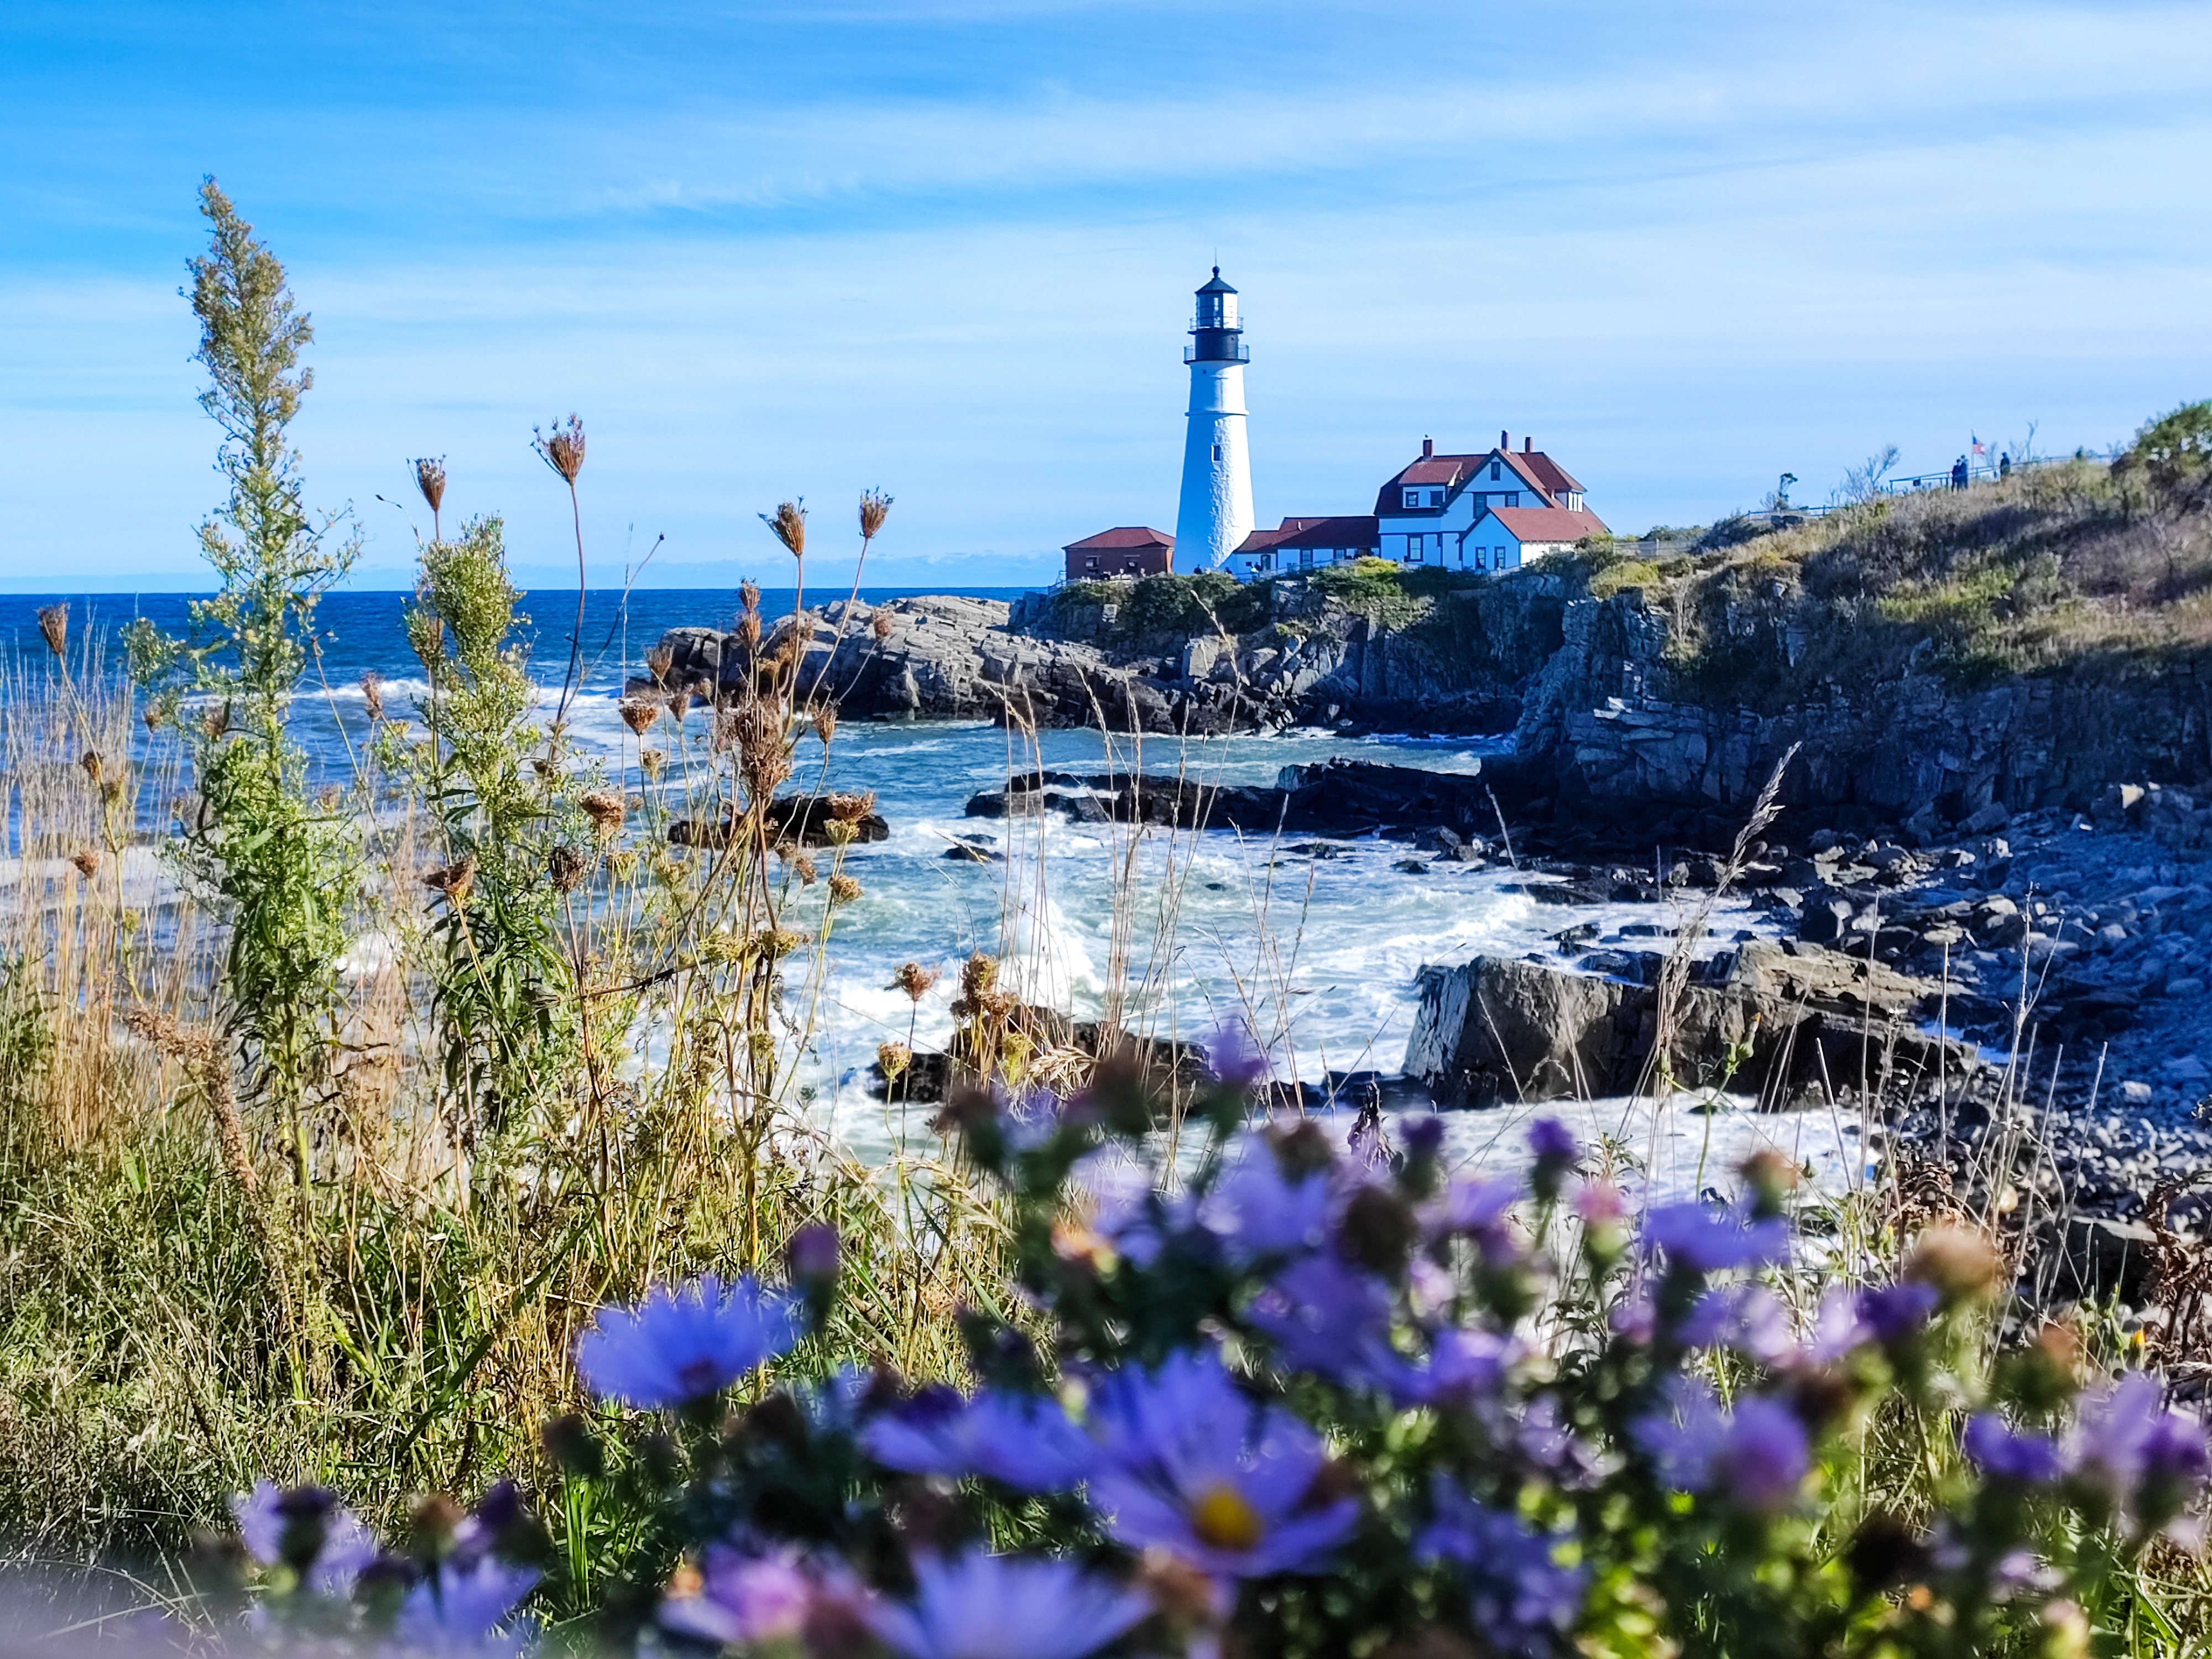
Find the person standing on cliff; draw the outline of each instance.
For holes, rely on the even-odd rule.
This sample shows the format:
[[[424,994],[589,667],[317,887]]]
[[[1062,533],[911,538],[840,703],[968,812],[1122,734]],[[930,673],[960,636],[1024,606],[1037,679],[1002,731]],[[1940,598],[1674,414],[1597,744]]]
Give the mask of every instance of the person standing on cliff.
[[[1965,456],[1961,455],[1954,464],[1951,475],[1952,488],[1955,490],[1963,490],[1968,487],[1968,465]]]

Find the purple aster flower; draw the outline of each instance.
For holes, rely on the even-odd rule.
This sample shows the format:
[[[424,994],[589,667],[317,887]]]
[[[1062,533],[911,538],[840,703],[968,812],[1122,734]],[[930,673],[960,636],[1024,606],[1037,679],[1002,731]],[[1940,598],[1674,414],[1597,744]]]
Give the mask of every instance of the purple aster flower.
[[[539,1573],[486,1556],[465,1565],[453,1559],[437,1565],[409,1591],[401,1606],[394,1628],[393,1646],[402,1652],[453,1659],[466,1656],[514,1655],[527,1644],[532,1633],[526,1622],[513,1620],[515,1609],[538,1582]]]
[[[1968,1419],[1962,1439],[1966,1456],[1990,1477],[2032,1485],[2046,1484],[2059,1478],[2064,1466],[2057,1444],[2046,1436],[2014,1431],[1994,1413],[1981,1413]]]
[[[708,1551],[696,1591],[687,1595],[672,1595],[664,1600],[657,1618],[665,1629],[720,1645],[742,1647],[799,1636],[819,1587],[793,1552],[751,1554],[722,1544]]]
[[[1316,1248],[1325,1237],[1333,1201],[1332,1186],[1326,1172],[1314,1171],[1294,1182],[1285,1176],[1273,1151],[1255,1137],[1246,1138],[1241,1155],[1199,1204],[1196,1215],[1201,1225],[1222,1241],[1225,1255],[1240,1265],[1264,1256],[1290,1254]]]
[[[1733,1348],[1771,1368],[1795,1351],[1794,1334],[1787,1310],[1763,1285],[1739,1283],[1709,1290],[1700,1296],[1677,1332],[1682,1342],[1692,1348],[1722,1345]]]
[[[750,1274],[727,1286],[710,1273],[674,1291],[657,1286],[635,1308],[604,1307],[577,1343],[576,1367],[586,1387],[596,1395],[647,1408],[672,1408],[714,1395],[793,1345],[801,1331],[799,1311],[787,1294],[764,1291]]]
[[[357,1575],[377,1558],[379,1547],[370,1530],[328,1490],[313,1486],[283,1490],[266,1480],[257,1482],[252,1492],[233,1498],[231,1508],[247,1554],[265,1568],[286,1564],[299,1571],[305,1585],[318,1595],[342,1599],[350,1595]]]
[[[1248,1026],[1241,1021],[1224,1022],[1212,1039],[1203,1045],[1208,1067],[1218,1083],[1248,1090],[1267,1079],[1272,1068],[1265,1053],[1254,1043]]]
[[[2067,1449],[2075,1475],[2151,1525],[2160,1525],[2179,1512],[2203,1485],[2209,1468],[2204,1431],[2200,1423],[2164,1409],[2160,1383],[2146,1373],[2130,1372],[2083,1400]]]
[[[1521,1346],[1512,1340],[1483,1329],[1451,1328],[1437,1334],[1428,1364],[1422,1368],[1403,1367],[1390,1392],[1398,1404],[1469,1403],[1494,1397],[1503,1387],[1510,1367],[1521,1357]]]
[[[1916,1281],[1905,1281],[1885,1286],[1869,1287],[1862,1291],[1858,1297],[1859,1315],[1875,1340],[1887,1346],[1897,1343],[1917,1333],[1939,1306],[1942,1296],[1935,1286]]]
[[[1790,1227],[1786,1218],[1755,1218],[1740,1206],[1720,1210],[1693,1201],[1662,1206],[1646,1213],[1643,1236],[1647,1247],[1664,1252],[1672,1266],[1700,1273],[1784,1263],[1790,1256]]]
[[[1782,1403],[1759,1395],[1742,1398],[1732,1414],[1724,1414],[1706,1385],[1677,1373],[1666,1384],[1667,1405],[1637,1419],[1631,1426],[1631,1438],[1651,1462],[1662,1484],[1698,1493],[1718,1487],[1744,1508],[1771,1514],[1793,1500],[1810,1466],[1809,1443],[1802,1422]]]
[[[1120,1371],[1103,1378],[1091,1416],[1103,1461],[1091,1478],[1090,1496],[1115,1539],[1133,1548],[1158,1547],[1216,1577],[1249,1577],[1316,1571],[1358,1523],[1358,1504],[1350,1498],[1315,1503],[1313,1487],[1327,1458],[1318,1435],[1280,1407],[1262,1407],[1242,1394],[1213,1353],[1178,1352],[1152,1370]]]
[[[1678,1372],[1668,1377],[1661,1388],[1664,1403],[1630,1424],[1630,1438],[1652,1463],[1658,1480],[1666,1486],[1684,1491],[1702,1492],[1710,1484],[1712,1467],[1726,1437],[1727,1422],[1709,1386]]]
[[[1530,1531],[1515,1514],[1477,1504],[1440,1474],[1434,1477],[1431,1491],[1436,1518],[1416,1541],[1417,1552],[1426,1560],[1449,1560],[1461,1567],[1468,1591],[1473,1621],[1498,1649],[1533,1656],[1556,1651],[1571,1634],[1583,1602],[1588,1575],[1585,1569],[1561,1565],[1555,1558],[1558,1540]]]
[[[1579,1159],[1582,1153],[1581,1144],[1571,1130],[1557,1119],[1547,1116],[1535,1120],[1528,1131],[1528,1144],[1532,1156],[1538,1161],[1568,1165]]]
[[[1464,1175],[1454,1176],[1442,1194],[1424,1210],[1423,1221],[1431,1237],[1451,1235],[1484,1236],[1498,1230],[1513,1204],[1522,1195],[1519,1183],[1509,1177],[1498,1176]]]
[[[1513,1436],[1522,1455],[1535,1467],[1548,1473],[1558,1485],[1568,1490],[1585,1490],[1606,1473],[1609,1462],[1562,1421],[1558,1398],[1546,1393],[1529,1400]]]
[[[926,1554],[915,1561],[915,1595],[910,1604],[874,1603],[863,1614],[877,1636],[905,1659],[1083,1659],[1118,1638],[1154,1610],[1147,1597],[1091,1575],[1073,1563],[1054,1559],[999,1556],[976,1550],[948,1561]]]
[[[1639,1291],[1623,1297],[1608,1314],[1609,1327],[1626,1342],[1638,1346],[1648,1346],[1655,1340],[1657,1325],[1656,1309],[1647,1294]]]
[[[1626,1200],[1620,1188],[1609,1179],[1581,1181],[1575,1190],[1574,1208],[1587,1227],[1594,1230],[1619,1224],[1626,1216]]]
[[[950,1389],[930,1389],[900,1408],[874,1419],[861,1434],[862,1444],[879,1464],[909,1473],[960,1477],[980,1474],[1024,1492],[1063,1491],[1080,1483],[1094,1457],[1094,1448],[1055,1399],[987,1391],[964,1401]]]
[[[1806,1347],[1807,1358],[1823,1364],[1838,1360],[1875,1337],[1862,1314],[1860,1295],[1851,1287],[1836,1285],[1826,1291],[1816,1311]]]
[[[1316,1255],[1299,1260],[1281,1272],[1254,1303],[1248,1314],[1249,1323],[1274,1341],[1279,1360],[1287,1368],[1306,1370],[1350,1387],[1393,1387],[1408,1368],[1390,1344],[1391,1299],[1388,1288],[1372,1275],[1333,1255]]]
[[[1735,1409],[1715,1473],[1726,1492],[1741,1506],[1761,1514],[1777,1513],[1794,1502],[1810,1468],[1810,1449],[1805,1428],[1794,1412],[1778,1401],[1755,1395],[1741,1400]]]

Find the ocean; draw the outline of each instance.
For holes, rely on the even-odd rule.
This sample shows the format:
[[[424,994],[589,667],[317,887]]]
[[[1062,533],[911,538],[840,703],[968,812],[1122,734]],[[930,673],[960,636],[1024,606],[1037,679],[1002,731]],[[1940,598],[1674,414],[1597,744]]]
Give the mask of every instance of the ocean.
[[[1224,830],[1131,839],[1127,830],[1049,819],[968,818],[965,801],[1021,769],[1180,772],[1206,781],[1270,785],[1283,767],[1344,755],[1443,770],[1474,771],[1497,741],[1341,736],[1320,730],[1194,739],[1104,738],[1094,731],[1043,732],[1032,749],[988,723],[854,722],[841,725],[827,757],[826,787],[875,792],[890,839],[847,854],[865,896],[840,912],[819,1005],[818,1035],[804,1063],[811,1112],[863,1151],[907,1139],[915,1128],[868,1094],[867,1066],[886,1039],[933,1046],[951,1032],[950,1000],[961,962],[977,950],[1006,956],[1014,981],[1030,999],[1093,1018],[1114,1000],[1141,1002],[1151,1035],[1201,1040],[1232,1022],[1267,1034],[1276,1075],[1314,1084],[1330,1073],[1401,1070],[1424,963],[1461,962],[1478,953],[1559,957],[1553,935],[1587,920],[1608,931],[1653,917],[1650,905],[1571,908],[1534,902],[1510,866],[1440,865],[1407,871],[1408,847],[1370,837],[1330,842],[1291,836],[1279,842]],[[403,633],[404,592],[339,592],[323,602],[324,651],[294,703],[295,737],[326,775],[350,777],[337,720],[360,720],[363,672],[383,675],[387,707],[403,713],[423,684]],[[1714,1179],[1748,1145],[1776,1135],[1830,1182],[1849,1181],[1859,1163],[1841,1124],[1668,1110],[1655,1134],[1648,1109],[1600,1100],[1546,1105],[1588,1134],[1604,1131],[1656,1155],[1655,1186],[1674,1192]],[[572,728],[635,793],[647,787],[617,708],[623,680],[668,627],[730,623],[737,604],[730,589],[592,594],[586,604],[584,694]],[[71,630],[115,630],[141,614],[173,632],[185,626],[187,595],[102,595],[72,598]],[[531,668],[550,705],[568,662],[574,597],[542,592],[524,601],[536,630]],[[1515,1164],[1528,1108],[1453,1115],[1451,1143],[1486,1164]],[[0,596],[0,646],[41,651],[34,612],[58,596]],[[889,981],[910,959],[944,975],[917,1012]],[[811,785],[824,760],[811,734],[799,756],[798,777]],[[990,836],[991,863],[947,854],[967,836]],[[1721,939],[1755,920],[1734,909],[1717,920]],[[789,611],[789,591],[763,593],[769,617]],[[862,590],[872,603],[908,590]],[[1018,590],[975,590],[977,596],[1011,599]]]

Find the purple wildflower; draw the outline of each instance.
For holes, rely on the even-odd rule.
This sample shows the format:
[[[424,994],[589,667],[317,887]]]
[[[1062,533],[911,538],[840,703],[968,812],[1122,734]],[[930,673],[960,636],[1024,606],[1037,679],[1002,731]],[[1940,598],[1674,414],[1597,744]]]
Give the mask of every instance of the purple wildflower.
[[[2014,1431],[1995,1413],[1982,1412],[1969,1419],[1963,1435],[1964,1451],[1975,1466],[1991,1478],[2039,1486],[2057,1480],[2064,1467],[2057,1444],[2046,1436]]]
[[[754,1555],[722,1544],[708,1551],[696,1592],[665,1598],[659,1612],[659,1623],[671,1631],[720,1645],[744,1647],[800,1635],[818,1586],[791,1551]]]
[[[485,1556],[466,1564],[449,1560],[436,1566],[409,1591],[401,1607],[394,1629],[394,1647],[405,1653],[437,1656],[512,1655],[526,1644],[531,1634],[526,1621],[513,1621],[514,1611],[539,1580],[538,1572]]]
[[[1104,1462],[1091,1477],[1091,1497],[1115,1539],[1132,1548],[1159,1547],[1217,1578],[1317,1571],[1358,1522],[1358,1504],[1350,1497],[1314,1504],[1309,1501],[1326,1457],[1318,1435],[1282,1407],[1261,1406],[1242,1394],[1214,1354],[1178,1352],[1152,1370],[1120,1371],[1104,1378],[1091,1414]]]
[[[877,1636],[906,1659],[1082,1659],[1113,1641],[1153,1611],[1147,1597],[1095,1577],[1072,1562],[1053,1559],[998,1556],[977,1550],[948,1561],[926,1554],[915,1561],[915,1595],[911,1604],[875,1603],[863,1614]]]
[[[763,1290],[750,1274],[727,1286],[710,1273],[675,1291],[658,1286],[634,1308],[602,1307],[593,1325],[577,1342],[576,1364],[584,1382],[596,1395],[647,1408],[674,1407],[714,1395],[794,1344],[801,1329],[796,1308],[787,1295]]]
[[[1723,1488],[1737,1504],[1757,1513],[1771,1514],[1788,1507],[1795,1499],[1810,1468],[1810,1449],[1805,1429],[1797,1416],[1783,1403],[1760,1395],[1742,1399],[1735,1407],[1716,1472]]]
[[[1465,1576],[1474,1625],[1504,1650],[1533,1656],[1554,1651],[1571,1633],[1583,1607],[1588,1577],[1586,1569],[1560,1565],[1555,1559],[1556,1540],[1532,1532],[1512,1513],[1477,1504],[1439,1473],[1431,1487],[1436,1519],[1421,1534],[1415,1547],[1423,1559],[1457,1563]]]
[[[2204,1430],[2197,1421],[2164,1409],[2159,1382],[2143,1372],[2130,1372],[2083,1401],[2067,1449],[2075,1474],[2112,1501],[2154,1526],[2176,1515],[2203,1485],[2209,1469]]]
[[[1197,1216],[1201,1225],[1221,1240],[1229,1259],[1242,1265],[1264,1256],[1289,1254],[1316,1248],[1326,1235],[1332,1203],[1331,1183],[1325,1173],[1316,1170],[1294,1182],[1286,1177],[1274,1152],[1257,1138],[1247,1138],[1243,1154],[1199,1204]]]
[[[958,1477],[979,1474],[1026,1493],[1063,1491],[1080,1482],[1093,1459],[1093,1448],[1055,1399],[985,1391],[965,1401],[950,1391],[932,1389],[896,1411],[875,1419],[862,1433],[862,1443],[878,1463],[906,1472]]]
[[[342,1599],[350,1595],[357,1575],[377,1558],[378,1544],[368,1528],[328,1490],[313,1486],[283,1490],[266,1480],[257,1482],[252,1492],[232,1498],[232,1511],[248,1555],[265,1568],[286,1564],[299,1571],[304,1584],[317,1595]]]
[[[1425,1227],[1432,1237],[1453,1235],[1487,1236],[1500,1228],[1510,1208],[1522,1194],[1519,1184],[1508,1176],[1464,1175],[1453,1177],[1443,1193],[1423,1211]]]
[[[1267,1079],[1271,1069],[1266,1053],[1254,1043],[1249,1028],[1241,1021],[1225,1022],[1204,1048],[1208,1068],[1220,1084],[1248,1090]]]
[[[1535,1120],[1528,1131],[1528,1144],[1532,1155],[1539,1162],[1569,1165],[1579,1159],[1582,1153],[1581,1144],[1571,1130],[1555,1118],[1547,1116]]]
[[[1394,1386],[1407,1367],[1390,1344],[1391,1302],[1389,1289],[1375,1277],[1335,1256],[1316,1255],[1296,1261],[1280,1273],[1255,1301],[1248,1316],[1253,1326],[1274,1340],[1280,1360],[1289,1368],[1306,1370],[1347,1386]]]
[[[1719,1211],[1695,1201],[1665,1206],[1646,1213],[1643,1235],[1647,1247],[1665,1252],[1671,1266],[1700,1273],[1777,1264],[1789,1260],[1791,1229],[1786,1218],[1756,1218],[1739,1206]]]
[[[1651,1462],[1662,1484],[1698,1493],[1718,1487],[1742,1507],[1762,1513],[1772,1513],[1793,1500],[1810,1466],[1810,1449],[1804,1428],[1795,1414],[1779,1402],[1759,1395],[1742,1398],[1732,1414],[1723,1414],[1708,1387],[1678,1373],[1666,1385],[1667,1405],[1637,1419],[1631,1426],[1631,1438]]]
[[[1404,1368],[1391,1391],[1398,1404],[1469,1403],[1495,1396],[1502,1388],[1510,1366],[1522,1356],[1518,1343],[1481,1328],[1446,1328],[1436,1336],[1429,1364],[1422,1369]]]
[[[1886,1346],[1901,1341],[1917,1333],[1939,1306],[1942,1296],[1935,1286],[1917,1281],[1905,1281],[1886,1286],[1869,1287],[1861,1291],[1858,1297],[1859,1315],[1875,1340]]]
[[[1620,1188],[1610,1180],[1598,1179],[1583,1181],[1576,1188],[1573,1206],[1587,1228],[1593,1230],[1616,1225],[1626,1217],[1626,1199]]]
[[[1700,1297],[1681,1324],[1678,1334],[1684,1344],[1695,1348],[1724,1344],[1772,1368],[1794,1351],[1794,1335],[1787,1310],[1763,1285],[1739,1284],[1709,1290]]]

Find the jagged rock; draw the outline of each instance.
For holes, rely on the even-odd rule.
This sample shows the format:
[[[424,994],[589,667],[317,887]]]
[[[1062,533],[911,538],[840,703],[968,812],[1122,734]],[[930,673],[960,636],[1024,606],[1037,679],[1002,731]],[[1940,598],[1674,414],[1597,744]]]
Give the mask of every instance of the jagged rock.
[[[1927,1037],[1916,1028],[1915,1014],[1936,990],[1930,982],[1832,951],[1760,941],[1723,954],[1681,990],[1667,1060],[1675,1079],[1701,1086],[1723,1081],[1774,1108],[1800,1101],[1808,1090],[1936,1077],[1962,1078],[1979,1063],[1971,1046]],[[1449,1104],[1489,1097],[1534,1100],[1627,1092],[1643,1080],[1658,1040],[1659,987],[1571,972],[1546,964],[1484,956],[1460,966],[1424,968],[1418,981],[1419,1001],[1403,1068]],[[1730,1056],[1745,1056],[1741,1070],[1727,1076]]]

